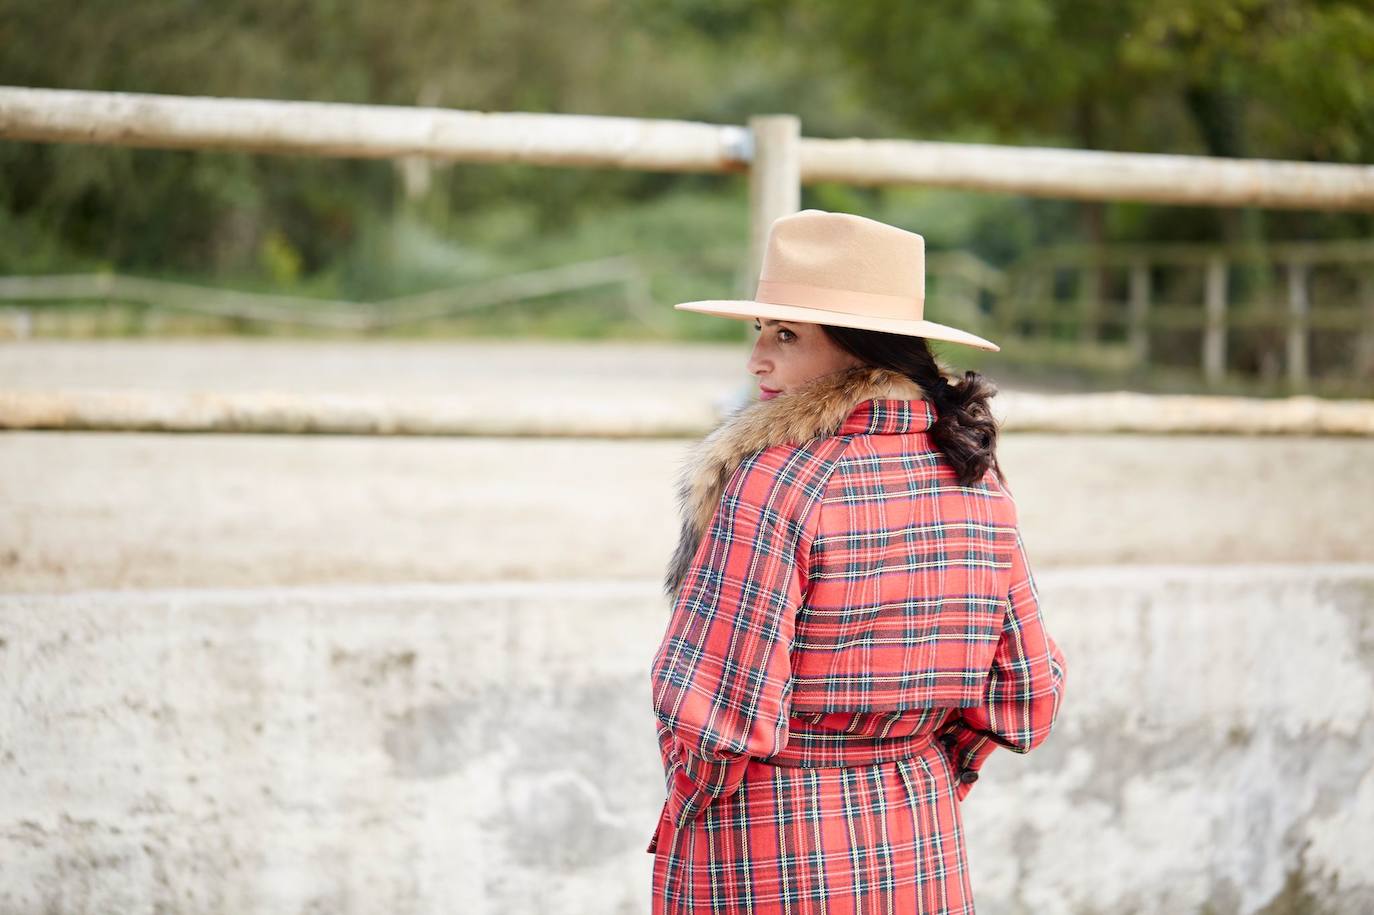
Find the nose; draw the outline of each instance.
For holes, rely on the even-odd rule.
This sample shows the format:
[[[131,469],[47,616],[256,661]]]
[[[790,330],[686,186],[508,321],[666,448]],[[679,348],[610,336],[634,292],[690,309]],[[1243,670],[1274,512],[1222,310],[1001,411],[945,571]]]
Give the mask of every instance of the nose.
[[[755,375],[763,375],[771,369],[771,362],[764,356],[762,345],[763,339],[761,335],[755,342],[746,365],[749,372]]]

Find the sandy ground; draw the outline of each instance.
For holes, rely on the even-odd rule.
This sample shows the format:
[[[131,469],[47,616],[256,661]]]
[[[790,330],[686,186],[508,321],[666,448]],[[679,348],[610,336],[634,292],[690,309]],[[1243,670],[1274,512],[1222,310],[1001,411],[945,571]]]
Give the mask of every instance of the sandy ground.
[[[671,483],[688,442],[68,433],[18,432],[0,437],[0,573],[7,591],[161,587],[658,577],[677,534]],[[1017,500],[1030,555],[1036,564],[1374,561],[1374,441],[1341,439],[1026,435],[1006,436],[1000,455]]]
[[[638,440],[0,432],[0,581],[5,591],[308,584],[658,578],[677,534],[672,484],[689,440]],[[1037,565],[1369,561],[1374,552],[1374,438],[1065,434],[1005,434],[999,454],[1017,499],[1030,555]],[[727,399],[744,385],[743,346],[477,342],[357,343],[232,341],[33,341],[0,347],[0,390],[168,390],[426,394],[460,392],[526,401],[555,394],[591,402],[620,397],[662,397],[697,403]]]
[[[119,390],[244,392],[259,391],[368,395],[411,394],[422,396],[465,394],[506,397],[516,400],[554,395],[599,398],[608,395],[658,398],[664,401],[712,399],[753,384],[744,366],[749,352],[742,335],[740,344],[682,344],[609,341],[523,341],[501,340],[356,342],[259,339],[162,340],[154,339],[68,341],[40,339],[0,343],[0,390]],[[1065,389],[1064,384],[1032,383],[1020,376],[990,373],[1003,389],[1047,392]],[[957,361],[947,360],[948,369],[959,370]]]
[[[617,388],[651,389],[658,397],[707,396],[750,379],[744,368],[747,349],[741,346],[610,342],[480,340],[456,341],[310,341],[251,339],[168,340],[154,339],[70,341],[32,340],[0,345],[0,390],[116,390],[121,389],[234,392],[251,391],[345,394],[416,394],[487,393],[519,399],[557,391],[599,396]]]

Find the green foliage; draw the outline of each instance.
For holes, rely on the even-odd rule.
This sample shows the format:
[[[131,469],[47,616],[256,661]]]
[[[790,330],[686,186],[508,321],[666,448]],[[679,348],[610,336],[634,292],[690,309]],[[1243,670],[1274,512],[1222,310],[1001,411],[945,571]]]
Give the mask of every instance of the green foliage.
[[[527,0],[517,5],[472,1],[235,0],[221,3],[139,0],[0,0],[0,84],[675,118],[740,123],[754,113],[796,112],[809,136],[911,137],[1360,162],[1374,161],[1374,7],[1337,0],[1056,0],[821,0],[795,5],[772,0]],[[657,301],[740,295],[748,232],[744,178],[482,164],[435,165],[424,192],[408,194],[396,163],[0,142],[0,270],[14,274],[108,269],[310,295],[376,299],[582,259],[633,252],[652,264],[651,289]],[[995,264],[1007,264],[1034,245],[1086,236],[1096,240],[1243,240],[1369,236],[1371,214],[1238,211],[1039,200],[923,188],[805,187],[802,205],[860,212],[923,232],[932,249],[966,248]],[[671,325],[685,335],[733,334],[731,323],[674,312]]]

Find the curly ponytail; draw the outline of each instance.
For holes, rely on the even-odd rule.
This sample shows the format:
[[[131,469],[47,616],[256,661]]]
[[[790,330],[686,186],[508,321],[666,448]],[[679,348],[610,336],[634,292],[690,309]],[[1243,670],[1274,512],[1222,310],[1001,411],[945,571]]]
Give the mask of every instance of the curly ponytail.
[[[988,403],[998,388],[980,372],[966,370],[959,384],[952,384],[938,364],[925,338],[830,325],[820,325],[825,333],[840,347],[866,363],[901,373],[916,382],[935,406],[937,417],[929,432],[931,439],[954,468],[961,484],[969,485],[981,479],[990,467],[1001,482],[1006,481],[995,454],[999,428]]]

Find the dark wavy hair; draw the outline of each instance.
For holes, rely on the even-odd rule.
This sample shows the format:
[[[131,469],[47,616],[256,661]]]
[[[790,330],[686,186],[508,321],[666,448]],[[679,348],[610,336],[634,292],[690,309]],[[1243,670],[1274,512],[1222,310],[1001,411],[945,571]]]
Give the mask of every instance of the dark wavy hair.
[[[901,373],[919,385],[935,406],[938,417],[928,432],[932,440],[954,468],[961,484],[969,485],[981,479],[990,467],[1004,484],[1005,477],[995,455],[999,429],[990,409],[989,400],[999,389],[980,372],[966,370],[961,381],[954,385],[938,365],[926,338],[823,324],[822,329],[838,346],[867,364]]]

